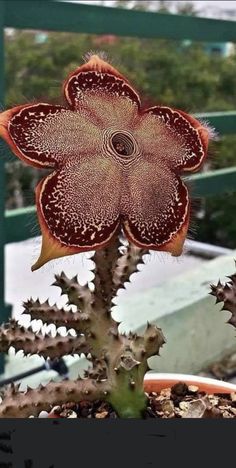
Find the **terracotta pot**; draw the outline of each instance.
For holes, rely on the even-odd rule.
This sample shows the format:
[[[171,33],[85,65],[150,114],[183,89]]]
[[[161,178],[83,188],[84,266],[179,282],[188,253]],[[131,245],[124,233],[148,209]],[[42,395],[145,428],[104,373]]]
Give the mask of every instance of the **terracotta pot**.
[[[165,373],[150,373],[145,376],[144,386],[145,392],[160,392],[162,389],[170,387],[175,384],[179,382],[183,382],[189,385],[194,385],[198,387],[200,391],[203,391],[209,394],[212,393],[229,393],[236,392],[236,385],[234,384],[210,378],[185,374]]]
[[[170,387],[179,382],[183,382],[189,385],[194,385],[198,387],[200,391],[203,391],[210,394],[217,393],[228,393],[236,392],[236,385],[231,383],[226,382],[210,378],[199,376],[195,376],[186,374],[164,373],[150,373],[145,376],[144,384],[144,388],[146,392],[160,392],[162,389]],[[61,417],[52,413],[48,415],[48,418],[57,418]]]

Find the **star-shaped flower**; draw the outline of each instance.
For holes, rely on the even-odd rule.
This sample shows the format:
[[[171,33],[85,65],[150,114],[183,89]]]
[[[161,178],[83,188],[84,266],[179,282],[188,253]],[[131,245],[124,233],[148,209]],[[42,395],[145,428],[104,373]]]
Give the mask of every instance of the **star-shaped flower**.
[[[79,252],[94,250],[107,245],[116,232],[122,227],[128,239],[139,247],[170,252],[174,257],[181,254],[189,223],[190,202],[187,189],[180,176],[183,172],[198,170],[206,155],[210,132],[198,120],[181,111],[163,106],[156,106],[145,110],[141,109],[139,96],[122,74],[96,55],[92,55],[88,61],[68,76],[63,87],[67,105],[63,106],[41,103],[17,106],[0,114],[0,134],[19,158],[31,165],[40,168],[52,168],[52,172],[39,183],[36,189],[36,200],[38,216],[43,238],[40,257],[31,269],[36,270],[51,259]]]

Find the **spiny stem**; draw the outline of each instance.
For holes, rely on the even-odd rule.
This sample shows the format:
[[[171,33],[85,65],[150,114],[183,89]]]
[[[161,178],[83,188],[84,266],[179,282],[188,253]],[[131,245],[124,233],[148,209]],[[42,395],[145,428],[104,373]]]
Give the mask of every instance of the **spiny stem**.
[[[90,289],[88,285],[82,286],[78,283],[77,277],[70,279],[63,273],[56,275],[55,285],[61,288],[61,294],[66,294],[68,298],[68,304],[73,304],[78,309],[74,312],[60,309],[55,305],[50,307],[48,300],[42,304],[38,301],[29,300],[25,304],[25,313],[29,313],[32,319],[40,319],[45,323],[53,323],[58,327],[63,325],[76,331],[77,336],[55,337],[35,335],[32,330],[21,327],[13,321],[5,327],[0,327],[0,349],[7,351],[11,345],[18,349],[23,349],[25,353],[37,353],[43,356],[58,357],[68,353],[85,352],[92,365],[88,370],[83,381],[52,383],[48,386],[39,390],[30,390],[25,393],[12,392],[5,397],[0,408],[0,417],[25,417],[31,414],[36,414],[43,409],[48,409],[53,405],[71,401],[75,402],[81,399],[88,399],[92,400],[100,398],[110,402],[120,417],[125,418],[129,417],[141,418],[146,406],[146,398],[143,387],[144,376],[148,369],[148,358],[153,355],[157,355],[164,342],[163,334],[156,326],[148,324],[143,336],[132,333],[127,335],[119,333],[118,324],[113,318],[111,312],[113,299],[119,290],[130,279],[130,275],[138,270],[138,265],[143,262],[143,255],[148,252],[131,245],[121,247],[120,239],[116,236],[107,248],[95,252],[93,259],[95,266],[94,291]]]
[[[57,357],[61,357],[65,355],[76,354],[82,354],[80,353],[88,354],[90,350],[84,336],[82,334],[75,337],[69,335],[65,336],[57,335],[53,337],[49,335],[44,336],[39,333],[35,334],[32,330],[19,325],[13,320],[12,321],[0,327],[0,351],[7,352],[12,345],[16,351],[23,349],[25,355],[32,355],[37,354],[45,358],[49,358],[53,359]]]
[[[64,381],[59,383],[53,382],[50,383],[37,389],[28,388],[26,392],[16,392],[14,386],[9,389],[0,407],[0,418],[26,418],[32,415],[36,416],[43,410],[49,411],[53,406],[67,403],[72,401],[76,403],[82,400],[87,400],[92,401],[106,398],[109,391],[108,383],[97,383],[89,379],[75,381]]]
[[[28,314],[31,316],[31,320],[38,319],[36,320],[41,320],[45,323],[49,324],[53,324],[57,327],[65,326],[68,329],[73,328],[80,333],[83,327],[84,330],[84,325],[89,321],[88,314],[80,312],[76,312],[68,311],[62,308],[60,310],[56,305],[50,306],[48,300],[41,304],[39,300],[34,301],[31,299],[23,303],[24,309],[23,314]]]

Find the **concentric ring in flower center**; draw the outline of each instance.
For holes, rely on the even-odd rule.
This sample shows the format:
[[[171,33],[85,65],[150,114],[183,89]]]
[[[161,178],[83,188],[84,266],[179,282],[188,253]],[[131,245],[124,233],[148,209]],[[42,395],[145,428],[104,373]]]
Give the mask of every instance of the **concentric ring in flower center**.
[[[112,146],[115,152],[120,156],[130,156],[133,154],[134,150],[134,145],[133,141],[130,136],[121,132],[117,132],[112,136],[111,141]]]
[[[136,140],[130,132],[122,130],[107,129],[104,135],[104,144],[106,152],[107,152],[121,162],[127,163],[131,162],[134,158],[140,154],[140,152]]]

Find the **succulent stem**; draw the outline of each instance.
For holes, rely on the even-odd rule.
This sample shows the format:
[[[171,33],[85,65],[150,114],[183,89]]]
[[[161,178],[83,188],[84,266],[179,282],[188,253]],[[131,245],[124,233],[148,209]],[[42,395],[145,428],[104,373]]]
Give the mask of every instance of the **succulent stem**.
[[[230,279],[224,284],[219,280],[217,285],[211,285],[211,290],[210,294],[216,297],[216,303],[223,302],[223,306],[221,310],[229,311],[231,314],[231,316],[227,322],[236,328],[236,273],[233,274],[227,277]]]
[[[0,327],[0,351],[7,352],[11,346],[15,348],[16,351],[23,350],[25,355],[31,354],[29,355],[37,354],[45,358],[49,358],[53,359],[57,357],[61,357],[65,355],[78,354],[85,353],[83,354],[88,354],[90,350],[86,342],[84,335],[79,335],[75,337],[69,335],[65,336],[57,335],[54,337],[47,335],[43,336],[42,334],[33,332],[32,330],[19,325],[12,319],[10,322],[5,324]]]
[[[49,411],[53,406],[63,404],[72,401],[76,403],[82,400],[89,400],[91,401],[104,398],[107,394],[109,389],[107,383],[98,384],[90,379],[81,380],[74,381],[64,381],[59,383],[51,382],[45,386],[35,389],[28,388],[25,393],[17,391],[15,387],[11,386],[8,390],[2,403],[0,406],[0,418],[26,418],[30,416],[36,416],[43,410]]]
[[[56,305],[50,306],[48,301],[41,304],[39,300],[30,300],[24,303],[24,313],[30,314],[32,319],[41,319],[45,324],[53,323],[57,327],[64,326],[68,329],[73,328],[76,332],[76,336],[43,336],[21,326],[14,321],[0,328],[0,350],[7,351],[11,345],[18,349],[23,349],[26,355],[36,353],[46,357],[60,357],[66,354],[83,353],[87,354],[91,365],[86,372],[85,379],[72,382],[51,383],[37,390],[30,389],[25,394],[11,389],[6,395],[0,407],[0,417],[25,417],[38,414],[42,409],[49,409],[53,405],[65,403],[71,401],[77,402],[81,399],[100,399],[108,401],[122,418],[141,418],[146,407],[146,396],[143,389],[143,380],[148,368],[148,358],[153,355],[159,354],[159,350],[164,342],[163,334],[156,326],[148,324],[143,336],[131,333],[127,335],[119,333],[119,325],[112,317],[112,301],[118,292],[130,278],[131,274],[138,271],[138,265],[143,262],[143,255],[148,252],[132,245],[124,246],[118,236],[113,238],[109,246],[104,249],[96,251],[93,257],[94,265],[94,292],[88,285],[80,286],[77,277],[70,279],[63,272],[56,276],[56,280],[53,284],[61,289],[61,294],[67,294],[68,304],[73,304],[77,308],[76,312],[59,309]]]

